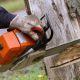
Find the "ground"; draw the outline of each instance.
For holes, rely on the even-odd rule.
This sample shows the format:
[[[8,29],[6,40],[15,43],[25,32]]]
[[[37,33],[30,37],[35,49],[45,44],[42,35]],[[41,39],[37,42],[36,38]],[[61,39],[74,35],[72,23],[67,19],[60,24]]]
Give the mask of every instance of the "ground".
[[[0,80],[47,80],[47,76],[46,76],[44,71],[42,67],[42,63],[40,63],[42,62],[38,63],[34,65],[23,69],[18,71],[9,71],[2,73],[4,74],[0,73]]]

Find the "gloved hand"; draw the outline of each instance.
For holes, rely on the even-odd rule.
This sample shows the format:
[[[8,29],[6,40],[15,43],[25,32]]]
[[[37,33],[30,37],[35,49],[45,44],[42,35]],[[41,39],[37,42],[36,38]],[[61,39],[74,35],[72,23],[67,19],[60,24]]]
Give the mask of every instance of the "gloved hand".
[[[45,32],[44,31],[42,27],[42,25],[38,18],[34,15],[27,16],[26,14],[20,15],[15,15],[10,13],[2,7],[0,5],[0,26],[1,24],[0,29],[5,28],[17,28],[21,30],[23,32],[27,34],[33,38],[34,40],[38,40],[40,37],[41,36],[43,36],[41,35]],[[37,34],[36,32],[40,33],[40,35]]]
[[[17,28],[23,32],[27,34],[35,40],[38,40],[44,33],[44,31],[42,27],[42,24],[39,20],[35,15],[29,15],[29,16],[24,14],[22,15],[17,15],[10,23],[10,28]],[[39,34],[37,34],[38,31]]]

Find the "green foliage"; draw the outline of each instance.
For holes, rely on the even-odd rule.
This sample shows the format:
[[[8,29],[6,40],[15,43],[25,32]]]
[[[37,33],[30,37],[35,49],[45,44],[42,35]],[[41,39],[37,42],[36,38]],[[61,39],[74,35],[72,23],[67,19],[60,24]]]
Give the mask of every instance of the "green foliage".
[[[43,64],[39,63],[34,65],[27,67],[29,68],[22,69],[24,70],[10,72],[7,74],[2,74],[1,72],[0,76],[0,80],[48,80],[44,70],[42,69],[42,65]]]
[[[39,67],[33,67],[32,69],[31,67],[28,73],[28,74],[23,75],[25,74],[21,74],[18,76],[17,77],[16,79],[15,77],[11,80],[47,80],[47,76],[46,76],[44,71],[42,69],[41,71]]]
[[[1,1],[0,6],[2,6],[8,10],[9,11],[13,12],[14,11],[21,10],[25,8],[24,0],[12,0],[8,1],[2,2]]]

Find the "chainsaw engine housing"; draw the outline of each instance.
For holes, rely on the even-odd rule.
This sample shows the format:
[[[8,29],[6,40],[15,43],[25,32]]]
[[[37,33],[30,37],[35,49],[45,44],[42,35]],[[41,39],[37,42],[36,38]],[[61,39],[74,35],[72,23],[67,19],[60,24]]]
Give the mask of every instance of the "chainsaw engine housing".
[[[21,55],[24,50],[34,45],[35,45],[35,41],[28,36],[29,35],[25,35],[20,31],[15,29],[15,30],[8,32],[7,32],[0,36],[0,64],[2,65],[10,63],[13,59]]]

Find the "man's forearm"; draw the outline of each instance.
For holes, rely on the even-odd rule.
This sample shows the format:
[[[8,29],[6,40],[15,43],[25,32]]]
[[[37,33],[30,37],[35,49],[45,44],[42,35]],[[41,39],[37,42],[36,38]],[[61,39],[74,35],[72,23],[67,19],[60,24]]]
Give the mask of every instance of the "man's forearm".
[[[10,13],[2,7],[0,7],[0,28],[8,28],[10,24],[10,23],[12,20],[16,15],[14,15]]]

